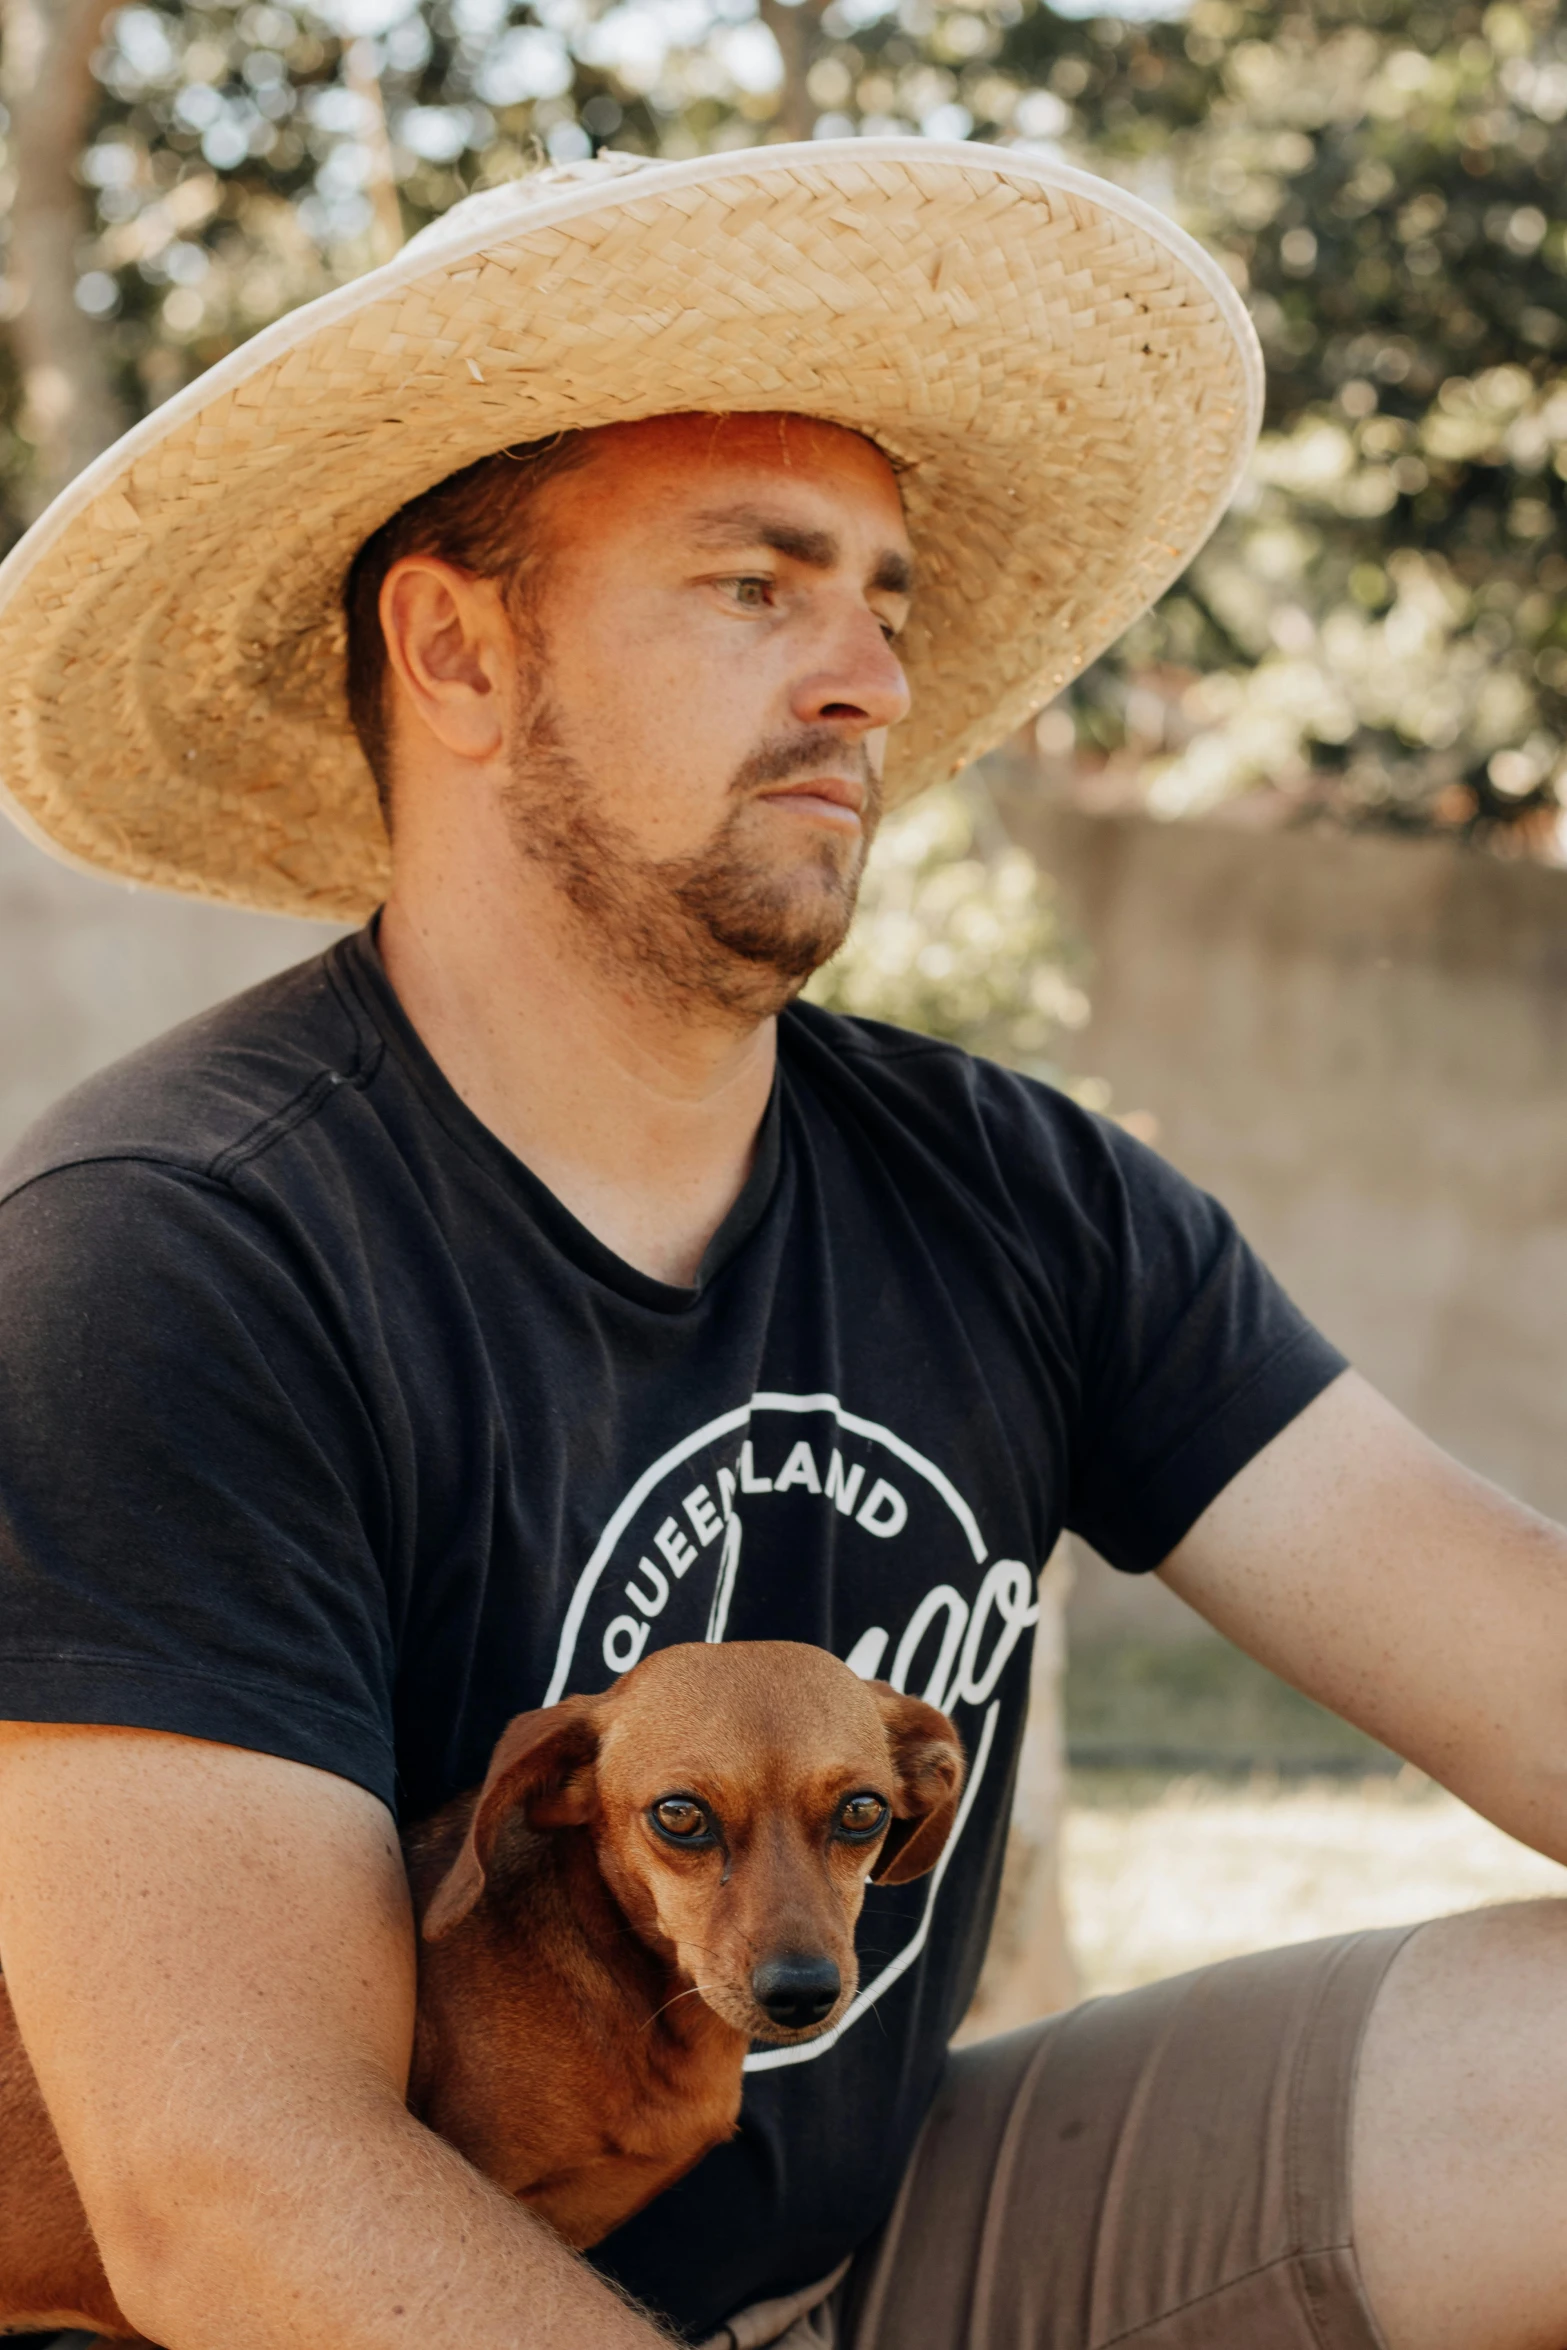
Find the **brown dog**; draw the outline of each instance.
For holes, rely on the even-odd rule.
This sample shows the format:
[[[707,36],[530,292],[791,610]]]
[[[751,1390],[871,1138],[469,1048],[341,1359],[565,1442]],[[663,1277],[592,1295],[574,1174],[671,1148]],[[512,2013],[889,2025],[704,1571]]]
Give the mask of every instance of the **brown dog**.
[[[408,1840],[410,1874],[422,1920],[420,2001],[410,2098],[412,2110],[578,2247],[596,2243],[735,2129],[748,2044],[809,2039],[839,2019],[858,1988],[853,1933],[868,1877],[902,1883],[934,1865],[955,1817],[964,1766],[955,1731],[933,1707],[857,1677],[825,1651],[790,1643],[673,1646],[646,1659],[599,1698],[577,1698],[516,1720],[501,1739],[479,1798],[460,1800]]]
[[[651,1655],[599,1697],[577,1697],[513,1720],[497,1745],[484,1784],[406,1835],[404,1846],[422,1936],[410,2107],[577,2248],[597,2242],[735,2130],[748,2044],[809,2040],[841,2018],[858,1988],[853,1935],[867,1880],[902,1883],[932,1868],[953,1825],[964,1771],[954,1728],[932,1706],[856,1676],[824,1651],[789,1642],[677,1646]],[[0,1987],[0,2329],[80,2325],[135,2340],[116,2305]]]

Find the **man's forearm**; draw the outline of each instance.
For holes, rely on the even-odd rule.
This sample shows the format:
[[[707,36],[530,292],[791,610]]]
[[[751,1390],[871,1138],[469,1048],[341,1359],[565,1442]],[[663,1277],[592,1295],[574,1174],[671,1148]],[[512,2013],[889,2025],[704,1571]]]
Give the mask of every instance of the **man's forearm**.
[[[1567,1534],[1440,1452],[1353,1372],[1346,1372],[1246,1466],[1214,1501],[1161,1569],[1166,1582],[1248,1653],[1430,1774],[1506,1832],[1567,1864]]]
[[[547,2230],[411,2117],[403,2102],[415,2017],[415,1951],[397,1833],[383,1806],[356,1785],[275,1757],[152,1733],[21,1726],[0,1733],[0,1933],[14,2014],[125,2315],[168,2350],[655,2350],[663,2339]]]
[[[617,2295],[549,2230],[398,2107],[375,2092],[362,2113],[280,2114],[267,2134],[273,2160],[254,2159],[256,2111],[248,2116],[244,2157],[230,2143],[205,2144],[187,2168],[176,2161],[162,2180],[129,2181],[95,2219],[112,2284],[130,2321],[167,2350],[355,2350],[653,2350],[669,2338]]]

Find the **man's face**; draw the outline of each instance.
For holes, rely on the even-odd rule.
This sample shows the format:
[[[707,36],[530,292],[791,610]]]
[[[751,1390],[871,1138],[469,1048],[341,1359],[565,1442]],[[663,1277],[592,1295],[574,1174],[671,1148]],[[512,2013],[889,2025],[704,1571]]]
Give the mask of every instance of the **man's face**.
[[[754,1018],[777,1010],[843,939],[878,812],[886,730],[905,714],[909,695],[893,643],[909,609],[910,547],[890,465],[858,435],[799,418],[684,416],[605,430],[583,465],[544,488],[536,521],[548,556],[521,630],[525,693],[515,733],[510,811],[519,848],[545,865],[589,929],[598,952],[641,989]]]

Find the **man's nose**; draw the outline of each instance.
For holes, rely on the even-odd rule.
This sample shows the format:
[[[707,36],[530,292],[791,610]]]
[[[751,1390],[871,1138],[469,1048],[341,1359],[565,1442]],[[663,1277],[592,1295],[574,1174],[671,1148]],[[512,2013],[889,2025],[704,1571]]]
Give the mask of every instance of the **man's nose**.
[[[911,693],[897,652],[872,614],[861,613],[846,627],[827,660],[797,681],[792,699],[794,715],[804,724],[847,724],[856,735],[897,725],[908,713]]]
[[[841,1973],[835,1961],[826,1955],[787,1951],[764,1960],[755,1967],[750,1981],[754,1997],[771,2021],[786,2029],[806,2029],[823,2022],[841,1993]]]

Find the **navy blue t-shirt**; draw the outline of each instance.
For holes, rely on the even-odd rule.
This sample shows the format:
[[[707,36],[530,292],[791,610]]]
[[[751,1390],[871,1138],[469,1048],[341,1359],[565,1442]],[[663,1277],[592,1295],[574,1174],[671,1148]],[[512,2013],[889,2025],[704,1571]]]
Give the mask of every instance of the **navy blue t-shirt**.
[[[599,1690],[653,1646],[701,1638],[807,1640],[947,1708],[965,1737],[971,1774],[956,1832],[932,1877],[867,1895],[859,1999],[831,2036],[751,2056],[740,2133],[592,2256],[695,2340],[739,2306],[822,2276],[884,2217],[981,1965],[996,1891],[1028,1684],[1036,1572],[1066,1525],[1128,1571],[1154,1568],[1237,1471],[1342,1370],[1211,1201],[1121,1131],[1047,1088],[923,1038],[797,1006],[781,1019],[778,1076],[754,1171],[689,1289],[629,1268],[586,1230],[458,1100],[401,1012],[367,932],[181,1029],[82,1088],[35,1129],[0,1178],[0,1717],[127,1724],[233,1743],[340,1773],[415,1818],[477,1781],[505,1721],[564,1693]]]

